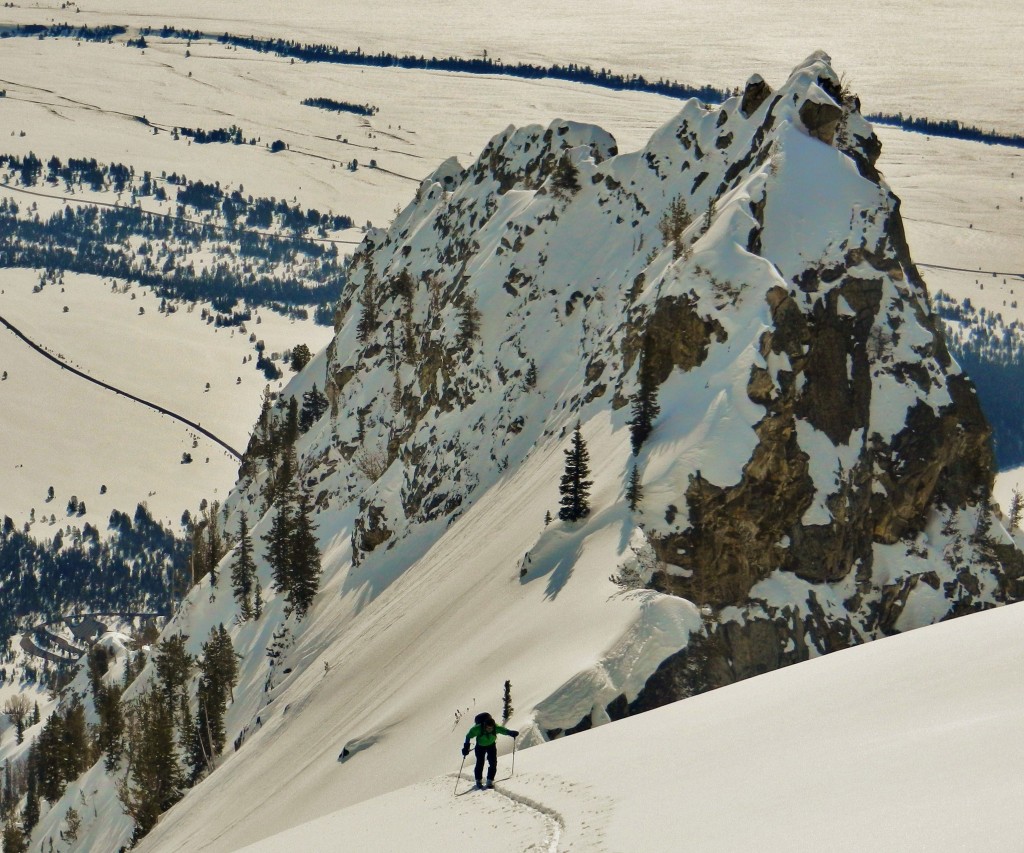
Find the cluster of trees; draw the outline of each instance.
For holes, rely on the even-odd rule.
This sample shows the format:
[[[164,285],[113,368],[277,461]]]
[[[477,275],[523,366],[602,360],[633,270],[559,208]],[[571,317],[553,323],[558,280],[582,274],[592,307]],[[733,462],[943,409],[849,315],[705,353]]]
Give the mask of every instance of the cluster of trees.
[[[954,119],[929,119],[924,117],[904,116],[902,112],[894,113],[876,113],[866,116],[871,121],[878,124],[900,127],[905,130],[934,136],[954,138],[993,144],[999,144],[1013,147],[1024,148],[1024,135],[985,130],[972,125],[966,125]]]
[[[218,128],[211,130],[205,130],[197,128],[181,127],[176,127],[173,132],[177,136],[182,136],[190,139],[198,144],[207,144],[214,143],[239,145],[247,143],[254,146],[257,140],[253,138],[246,140],[241,129],[234,124],[227,128]]]
[[[636,74],[619,74],[603,68],[596,70],[589,66],[573,63],[546,66],[527,63],[507,63],[487,56],[468,58],[450,56],[444,58],[394,54],[381,51],[376,54],[365,53],[359,48],[349,50],[326,44],[305,44],[290,40],[239,36],[225,33],[214,38],[221,43],[262,52],[268,52],[308,62],[324,62],[336,64],[423,69],[493,75],[497,74],[527,79],[553,79],[590,84],[610,89],[649,92],[677,98],[695,97],[707,102],[721,102],[729,95],[728,91],[707,85],[696,87],[665,79],[651,80]],[[171,26],[159,30],[161,37],[180,36]],[[215,37],[195,31],[187,36],[194,39]]]
[[[1009,392],[1005,389],[1019,387],[1024,378],[1024,324],[1016,320],[1005,323],[1001,314],[974,307],[969,298],[960,302],[938,290],[933,297],[933,309],[940,319],[950,351],[975,385],[982,408],[993,430],[993,446],[998,467],[1004,469],[1024,465],[1024,434],[1019,429],[1024,417],[1024,396]]]
[[[187,587],[189,544],[153,519],[147,508],[140,503],[133,517],[115,510],[110,517],[110,535],[101,540],[97,529],[86,523],[82,530],[72,526],[50,541],[38,541],[27,531],[17,529],[10,517],[5,517],[0,532],[0,600],[5,604],[0,610],[0,637],[6,638],[16,633],[20,618],[54,620],[75,608],[100,612],[168,612],[173,597]]]
[[[44,220],[10,199],[0,200],[0,267],[27,266],[108,275],[152,286],[165,297],[195,300],[244,295],[252,305],[323,306],[336,301],[345,278],[344,263],[335,244],[325,240],[328,231],[353,227],[350,217],[300,207],[282,199],[254,197],[216,183],[194,182],[174,173],[157,178],[147,171],[137,176],[133,168],[119,163],[103,165],[92,159],[71,159],[65,162],[55,156],[44,161],[31,152],[25,156],[0,155],[0,167],[25,186],[61,183],[69,193],[81,188],[130,194],[131,205],[109,207],[67,206]],[[144,211],[136,204],[145,196],[165,201],[176,186],[175,215]],[[217,259],[197,269],[191,256],[212,244],[217,248]]]
[[[22,761],[5,763],[3,784],[0,788],[0,814],[5,822],[3,851],[24,851],[26,839],[39,820],[41,799],[53,804],[62,796],[68,784],[102,757],[108,772],[126,771],[118,783],[118,796],[124,810],[135,821],[134,842],[150,831],[160,814],[177,802],[188,788],[212,770],[226,743],[224,717],[238,678],[238,658],[224,625],[212,628],[197,657],[187,651],[188,637],[178,634],[162,640],[153,651],[154,682],[132,700],[122,703],[122,693],[147,662],[144,651],[127,654],[121,682],[106,678],[110,661],[106,650],[98,646],[89,653],[90,688],[98,722],[88,725],[84,705],[77,697],[51,714]],[[71,842],[79,824],[78,815],[67,813],[62,839]]]
[[[0,34],[0,38],[17,37],[62,37],[85,41],[98,42],[109,42],[115,37],[123,35],[127,32],[126,27],[118,25],[100,25],[91,27],[86,25],[75,27],[63,22],[63,24],[46,25],[30,24],[18,25],[11,29],[5,28]]]
[[[319,108],[325,110],[339,112],[345,112],[368,117],[375,115],[380,110],[376,107],[366,103],[362,105],[344,101],[337,100],[325,97],[305,98],[300,102],[304,105]]]

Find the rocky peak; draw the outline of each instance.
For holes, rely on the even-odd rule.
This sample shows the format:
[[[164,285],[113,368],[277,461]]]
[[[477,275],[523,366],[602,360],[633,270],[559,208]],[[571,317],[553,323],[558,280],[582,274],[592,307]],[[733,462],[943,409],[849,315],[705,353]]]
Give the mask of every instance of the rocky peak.
[[[823,52],[810,55],[776,91],[755,74],[739,95],[714,108],[690,100],[638,151],[619,154],[614,139],[598,127],[563,121],[503,130],[466,169],[451,158],[420,184],[415,198],[387,230],[370,232],[354,257],[328,357],[308,368],[328,390],[333,414],[315,427],[305,458],[307,475],[324,482],[328,503],[353,506],[352,563],[358,566],[432,524],[440,532],[507,472],[565,435],[573,422],[605,418],[622,438],[619,454],[601,460],[623,478],[635,463],[646,496],[631,518],[652,556],[643,580],[649,588],[687,598],[712,614],[699,635],[669,658],[641,694],[603,689],[609,717],[872,637],[1012,599],[1021,593],[1021,561],[997,526],[982,539],[971,532],[988,516],[993,467],[987,426],[969,381],[949,359],[903,235],[898,200],[874,168],[881,145]],[[642,392],[657,395],[662,414],[635,458],[629,455],[630,406]],[[548,721],[561,732],[580,722],[562,710]]]

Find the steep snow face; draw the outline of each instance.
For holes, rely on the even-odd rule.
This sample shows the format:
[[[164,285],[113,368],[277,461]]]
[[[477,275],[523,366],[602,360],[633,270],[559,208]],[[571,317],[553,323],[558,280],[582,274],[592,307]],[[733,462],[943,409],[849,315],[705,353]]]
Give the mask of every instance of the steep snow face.
[[[947,357],[903,237],[898,203],[875,169],[880,145],[823,54],[814,54],[775,93],[758,77],[718,109],[690,102],[639,151],[623,154],[600,128],[566,122],[504,130],[468,169],[448,159],[427,179],[389,228],[370,232],[356,254],[336,318],[336,337],[284,391],[298,400],[316,384],[329,398],[329,411],[295,442],[303,483],[315,501],[324,568],[320,593],[304,621],[287,615],[264,558],[257,555],[267,606],[260,620],[231,625],[241,673],[225,726],[240,748],[161,820],[142,849],[232,849],[341,806],[436,774],[455,755],[467,715],[495,707],[506,677],[515,690],[512,724],[530,746],[815,655],[1020,597],[1022,559],[986,507],[992,479],[986,427],[969,384]],[[266,485],[280,465],[266,420],[250,444],[239,487],[227,502],[229,532],[247,512],[257,544],[270,527]],[[591,452],[590,515],[572,523],[556,519],[564,449],[577,422]],[[237,611],[225,581],[194,591],[168,631],[188,633],[191,650]],[[645,407],[652,423],[646,438],[635,428]],[[340,768],[334,758],[347,743],[350,755]],[[39,839],[58,825],[50,815]],[[230,577],[230,554],[218,574]]]

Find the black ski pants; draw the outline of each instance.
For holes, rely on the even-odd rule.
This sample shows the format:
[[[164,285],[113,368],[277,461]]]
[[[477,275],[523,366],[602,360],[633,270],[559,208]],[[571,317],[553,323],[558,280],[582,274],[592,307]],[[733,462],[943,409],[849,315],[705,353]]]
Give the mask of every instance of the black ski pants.
[[[496,768],[497,754],[496,743],[489,746],[475,746],[475,751],[476,761],[474,774],[477,782],[481,782],[485,758],[488,763],[488,769],[487,776],[488,780],[493,781],[496,775]]]

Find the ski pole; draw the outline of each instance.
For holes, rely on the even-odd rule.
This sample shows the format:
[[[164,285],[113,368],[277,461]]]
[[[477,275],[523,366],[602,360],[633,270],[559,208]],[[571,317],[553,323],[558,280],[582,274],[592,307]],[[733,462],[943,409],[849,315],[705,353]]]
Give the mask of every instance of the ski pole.
[[[455,788],[453,794],[457,791],[458,785],[461,780],[461,775],[466,759],[466,755],[463,755],[462,762],[460,765],[460,769],[457,775],[456,779]]]
[[[512,764],[510,774],[510,779],[514,774],[514,769],[515,755],[517,742],[517,738],[513,738],[513,743]]]

